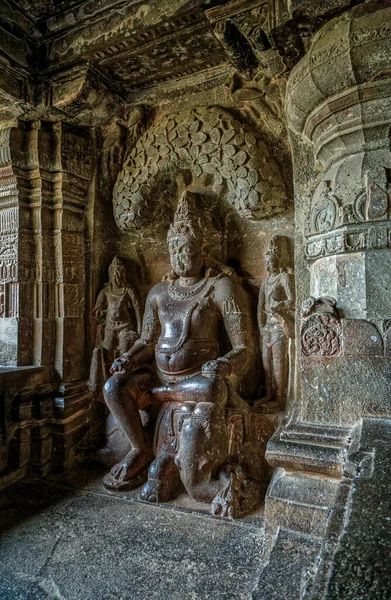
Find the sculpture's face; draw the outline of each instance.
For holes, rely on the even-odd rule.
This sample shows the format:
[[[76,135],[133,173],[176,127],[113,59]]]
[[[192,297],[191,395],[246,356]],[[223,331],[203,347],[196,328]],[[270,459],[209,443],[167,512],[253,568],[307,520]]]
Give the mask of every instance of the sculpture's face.
[[[109,271],[109,280],[111,284],[115,287],[124,287],[126,284],[126,276],[125,269],[123,265],[118,265],[116,266],[110,266]]]
[[[266,254],[266,266],[269,273],[273,273],[278,271],[279,267],[279,262],[277,257],[273,254]]]
[[[204,263],[204,259],[202,249],[194,238],[182,237],[176,237],[171,240],[169,244],[170,260],[172,268],[178,276],[186,277],[190,277],[198,275],[202,269]]]

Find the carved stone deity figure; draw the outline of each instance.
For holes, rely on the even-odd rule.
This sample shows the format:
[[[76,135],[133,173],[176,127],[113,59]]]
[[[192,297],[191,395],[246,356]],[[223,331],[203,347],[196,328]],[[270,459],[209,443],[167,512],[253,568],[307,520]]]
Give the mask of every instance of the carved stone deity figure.
[[[125,267],[122,261],[116,256],[112,261],[108,269],[109,281],[99,293],[93,312],[97,325],[97,335],[91,363],[89,383],[89,389],[94,392],[99,391],[103,382],[109,377],[109,369],[115,357],[131,349],[134,343],[139,337],[141,330],[141,313],[138,295],[133,286],[127,281]]]
[[[295,303],[295,291],[294,276],[288,269],[289,259],[287,237],[274,235],[271,240],[265,256],[267,269],[269,274],[267,278],[260,289],[258,305],[258,323],[262,339],[262,357],[265,377],[266,401],[276,401],[281,409],[285,406],[289,375],[289,340],[294,337]]]
[[[168,232],[168,243],[172,270],[163,281],[152,288],[147,298],[141,336],[130,350],[114,361],[111,378],[105,383],[104,394],[107,405],[129,440],[129,453],[104,477],[104,485],[109,489],[116,490],[136,488],[148,479],[141,492],[141,498],[153,502],[170,500],[183,486],[191,497],[199,501],[212,502],[215,514],[237,514],[246,510],[260,499],[257,484],[248,478],[241,467],[229,462],[230,445],[227,430],[226,410],[230,405],[245,414],[249,407],[236,391],[254,353],[250,310],[247,296],[235,279],[233,271],[208,257],[205,245],[205,236],[197,214],[194,194],[186,189],[179,202],[174,221]],[[152,445],[144,426],[148,419],[154,423],[154,439]],[[237,511],[232,508],[231,496],[236,498]]]

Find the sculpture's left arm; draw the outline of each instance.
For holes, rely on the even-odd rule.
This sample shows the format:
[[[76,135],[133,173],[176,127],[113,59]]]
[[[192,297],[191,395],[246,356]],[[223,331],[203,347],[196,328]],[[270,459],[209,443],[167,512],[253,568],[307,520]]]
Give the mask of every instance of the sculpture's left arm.
[[[128,290],[128,294],[130,298],[132,304],[136,319],[137,327],[137,332],[139,336],[141,335],[142,323],[141,307],[138,295],[135,289],[134,288],[129,286]]]
[[[283,282],[286,298],[286,299],[278,303],[273,309],[282,316],[285,314],[291,314],[295,309],[295,301],[296,303],[295,294],[295,288],[294,275],[288,272],[284,272],[282,282]]]
[[[220,359],[228,364],[228,374],[233,373],[239,376],[245,371],[255,350],[252,329],[251,309],[248,297],[243,289],[239,284],[228,277],[226,277],[219,281],[215,291],[215,298],[217,303],[223,320],[224,326],[229,338],[232,348],[228,353]]]

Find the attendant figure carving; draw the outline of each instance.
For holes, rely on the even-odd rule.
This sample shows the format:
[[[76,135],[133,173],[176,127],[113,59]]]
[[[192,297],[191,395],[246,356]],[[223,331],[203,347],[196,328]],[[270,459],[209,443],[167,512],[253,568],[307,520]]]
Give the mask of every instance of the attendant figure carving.
[[[172,270],[164,280],[152,288],[147,299],[141,336],[132,349],[114,361],[111,378],[105,383],[104,394],[107,405],[123,429],[130,443],[130,452],[104,477],[104,486],[114,490],[134,488],[147,480],[141,492],[141,498],[153,502],[170,500],[183,486],[193,499],[213,503],[214,513],[236,516],[246,511],[259,501],[259,485],[247,477],[243,468],[233,463],[230,456],[234,443],[229,442],[226,407],[237,408],[241,422],[237,426],[238,417],[232,420],[238,432],[249,409],[247,403],[238,394],[240,381],[255,353],[252,334],[251,315],[247,296],[235,279],[233,271],[210,258],[205,247],[204,233],[195,208],[195,196],[186,189],[179,203],[174,221],[169,230],[168,241]],[[155,422],[153,445],[149,440],[143,425],[148,418]],[[224,349],[224,338],[230,341]]]
[[[269,274],[260,291],[258,305],[258,322],[262,339],[262,355],[265,379],[266,401],[276,401],[280,409],[284,408],[288,386],[289,370],[289,340],[294,337],[295,305],[295,287],[293,274],[288,270],[289,256],[286,237],[277,235],[272,237],[265,256],[267,269]]]
[[[98,392],[104,382],[109,376],[109,369],[115,357],[131,349],[134,343],[139,337],[141,330],[141,313],[138,295],[133,286],[127,281],[124,263],[115,256],[109,267],[109,281],[99,293],[93,312],[97,325],[97,335],[91,363],[89,386],[91,391]]]

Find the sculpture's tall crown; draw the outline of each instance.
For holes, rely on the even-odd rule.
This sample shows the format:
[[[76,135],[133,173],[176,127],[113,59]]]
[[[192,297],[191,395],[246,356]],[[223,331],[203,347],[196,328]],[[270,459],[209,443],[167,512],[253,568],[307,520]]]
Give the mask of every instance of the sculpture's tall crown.
[[[123,263],[119,257],[118,256],[114,256],[109,268],[117,269],[123,267],[124,267]]]
[[[126,270],[125,265],[121,259],[117,256],[115,256],[112,261],[110,265],[108,270],[110,281],[115,280],[117,285],[126,285]]]
[[[269,255],[275,256],[278,260],[281,268],[287,268],[289,265],[289,254],[288,241],[285,236],[278,235],[274,235],[270,240],[266,253],[266,256]]]
[[[180,199],[175,213],[173,222],[170,226],[167,237],[168,242],[172,241],[175,238],[181,237],[184,238],[192,238],[198,241],[202,244],[203,240],[203,235],[196,209],[195,202],[195,193],[185,190]]]

